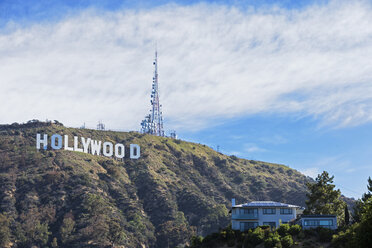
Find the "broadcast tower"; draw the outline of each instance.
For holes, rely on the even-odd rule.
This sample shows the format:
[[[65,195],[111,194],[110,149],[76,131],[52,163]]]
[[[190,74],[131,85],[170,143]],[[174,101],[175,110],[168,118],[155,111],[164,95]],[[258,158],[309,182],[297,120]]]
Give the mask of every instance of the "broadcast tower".
[[[163,126],[162,109],[161,111],[162,106],[159,101],[158,75],[157,68],[157,49],[155,52],[155,58],[153,63],[154,67],[154,73],[152,86],[151,99],[151,107],[150,114],[146,116],[144,120],[141,123],[141,132],[158,136],[165,136],[163,128]]]

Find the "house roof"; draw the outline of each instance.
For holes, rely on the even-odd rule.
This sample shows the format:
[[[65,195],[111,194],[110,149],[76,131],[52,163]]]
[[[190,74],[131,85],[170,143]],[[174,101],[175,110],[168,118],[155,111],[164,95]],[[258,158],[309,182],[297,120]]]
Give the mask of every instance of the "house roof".
[[[271,201],[252,201],[252,202],[236,205],[233,207],[279,207],[296,208],[300,208],[300,206],[283,203]]]

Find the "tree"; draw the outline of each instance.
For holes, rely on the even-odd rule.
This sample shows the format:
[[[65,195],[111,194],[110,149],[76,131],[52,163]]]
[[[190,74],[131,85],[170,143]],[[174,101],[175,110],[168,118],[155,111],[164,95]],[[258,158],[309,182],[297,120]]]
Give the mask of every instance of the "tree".
[[[344,206],[347,204],[340,199],[341,193],[339,189],[335,190],[335,186],[333,183],[332,185],[334,176],[329,176],[328,172],[324,171],[318,176],[315,183],[306,183],[310,193],[307,194],[308,200],[306,200],[307,209],[304,212],[304,214],[332,214],[337,215],[338,219],[338,223],[343,223],[344,219]]]
[[[363,213],[364,209],[365,202],[372,197],[372,180],[369,176],[368,180],[367,191],[368,192],[363,194],[362,198],[357,200],[353,209],[354,209],[354,212],[352,216],[354,221],[355,222],[359,222],[361,221],[361,217]]]
[[[357,243],[359,243],[359,247],[369,247],[372,243],[372,234],[371,236],[372,230],[372,199],[371,197],[367,199],[363,208],[363,212],[361,217],[361,221],[358,226],[356,230],[356,235]]]
[[[372,241],[372,197],[365,197],[371,192],[371,188],[372,182],[370,178],[368,180],[369,185],[367,194],[363,194],[363,199],[359,201],[360,205],[359,206],[361,209],[359,213],[360,221],[353,224],[347,228],[344,232],[342,231],[333,237],[332,243],[333,247],[371,247]]]
[[[72,234],[74,230],[75,222],[72,217],[66,215],[63,220],[62,224],[60,228],[60,235],[62,244],[65,244],[69,242],[70,240],[71,234]]]
[[[82,237],[87,241],[93,242],[93,244],[104,247],[109,243],[110,226],[109,225],[111,220],[110,215],[110,205],[105,200],[102,196],[95,194],[89,194],[83,201],[83,209],[84,213],[82,215],[87,223],[86,227],[80,230]],[[113,239],[117,240],[118,236]],[[123,234],[119,234],[120,237]]]
[[[345,205],[344,213],[345,219],[345,225],[349,225],[350,221],[350,216],[349,212],[348,207],[349,206]]]
[[[29,232],[30,237],[29,240],[32,241],[33,244],[36,244],[41,246],[45,246],[47,243],[51,232],[49,232],[49,227],[47,223],[41,223],[38,221],[37,220],[35,224],[33,230],[28,230]]]
[[[48,243],[50,233],[48,222],[48,217],[44,215],[42,209],[32,208],[26,214],[22,213],[20,216],[20,223],[16,227],[15,233],[17,240],[21,247],[25,246],[28,247],[35,245],[43,247]]]
[[[353,206],[354,213],[352,214],[353,222],[354,223],[360,222],[361,220],[361,216],[364,203],[363,202],[361,199],[358,199],[355,203],[354,208]]]
[[[9,220],[5,215],[1,214],[0,215],[0,245],[1,247],[5,247],[8,242],[10,241],[10,233],[9,224]]]
[[[281,237],[281,243],[283,248],[289,248],[293,246],[293,240],[291,235],[287,235],[283,237]]]
[[[367,193],[364,193],[362,197],[362,201],[365,202],[372,196],[372,180],[369,176],[368,180],[367,191],[368,189]]]
[[[122,227],[118,221],[112,220],[109,223],[109,230],[108,238],[113,248],[114,246],[115,248],[115,244],[120,244],[126,240],[127,238],[127,237]]]

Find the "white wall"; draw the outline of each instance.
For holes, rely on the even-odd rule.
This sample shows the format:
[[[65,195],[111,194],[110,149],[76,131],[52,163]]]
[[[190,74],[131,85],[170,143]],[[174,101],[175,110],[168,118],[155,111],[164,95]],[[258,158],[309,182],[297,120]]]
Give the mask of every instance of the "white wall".
[[[259,225],[263,225],[263,222],[276,222],[276,227],[279,227],[280,223],[279,224],[279,220],[281,220],[281,222],[288,222],[296,218],[296,209],[294,208],[293,207],[292,214],[280,214],[280,208],[276,208],[276,213],[274,214],[263,214],[263,208],[259,208],[258,212],[259,214]]]
[[[263,225],[264,222],[274,222],[276,223],[276,227],[279,227],[280,223],[280,219],[282,223],[284,222],[288,222],[296,218],[296,208],[292,208],[292,214],[280,214],[280,208],[274,208],[276,209],[275,214],[263,214],[263,208],[258,208],[258,220],[253,220],[235,219],[239,213],[238,208],[236,208],[236,213],[235,215],[233,210],[232,213],[232,229],[237,230],[241,229],[240,228],[240,222],[258,222],[259,225]]]

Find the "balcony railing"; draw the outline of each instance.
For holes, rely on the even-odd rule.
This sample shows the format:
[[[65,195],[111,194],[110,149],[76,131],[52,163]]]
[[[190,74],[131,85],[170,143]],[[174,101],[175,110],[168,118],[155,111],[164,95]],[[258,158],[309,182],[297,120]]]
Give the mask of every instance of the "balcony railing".
[[[234,214],[232,215],[232,219],[258,219],[258,213],[253,213],[255,214]]]

